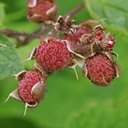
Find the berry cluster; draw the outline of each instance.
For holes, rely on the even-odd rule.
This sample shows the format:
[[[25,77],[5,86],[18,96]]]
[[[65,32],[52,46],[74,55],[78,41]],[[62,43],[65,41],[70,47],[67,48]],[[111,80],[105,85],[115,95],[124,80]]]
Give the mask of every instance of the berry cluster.
[[[114,78],[119,76],[119,70],[118,66],[114,60],[113,56],[116,55],[117,57],[117,54],[112,49],[115,44],[115,40],[113,36],[109,33],[105,32],[105,31],[102,25],[100,24],[94,26],[90,24],[88,23],[90,22],[86,22],[84,23],[83,23],[77,27],[75,33],[71,35],[72,34],[64,34],[64,38],[69,41],[68,42],[70,46],[70,50],[78,57],[79,57],[84,61],[81,61],[76,58],[75,59],[77,64],[81,66],[83,74],[83,76],[87,77],[96,85],[104,86],[109,85],[109,84]],[[83,58],[80,57],[83,56]]]
[[[17,89],[10,93],[9,97],[12,97],[16,99],[24,102],[26,107],[24,108],[31,107],[35,107],[41,100],[44,96],[46,89],[45,83],[47,79],[53,72],[61,70],[65,68],[74,68],[75,72],[78,79],[77,71],[76,73],[75,67],[77,66],[81,67],[83,76],[87,78],[96,85],[105,86],[109,85],[111,81],[115,78],[119,76],[119,70],[118,66],[114,60],[114,56],[117,55],[113,50],[113,46],[115,45],[115,41],[114,36],[110,33],[106,32],[102,24],[100,24],[95,21],[87,21],[82,23],[78,25],[74,24],[69,15],[64,17],[60,16],[55,20],[57,21],[53,20],[57,13],[57,8],[55,0],[28,0],[27,6],[28,12],[28,19],[34,22],[43,22],[48,24],[53,25],[53,29],[47,35],[43,35],[40,39],[40,43],[37,47],[33,49],[30,59],[34,59],[36,63],[36,67],[29,71],[23,71],[17,74],[16,77],[19,82]],[[25,111],[26,114],[26,108]]]

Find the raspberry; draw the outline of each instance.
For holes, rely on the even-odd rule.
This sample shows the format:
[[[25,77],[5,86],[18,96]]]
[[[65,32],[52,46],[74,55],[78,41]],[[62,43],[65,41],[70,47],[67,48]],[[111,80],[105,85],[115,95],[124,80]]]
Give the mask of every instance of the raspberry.
[[[55,0],[28,0],[28,19],[35,22],[39,22],[46,21],[54,19],[55,15],[56,17],[57,12],[57,8],[55,4]]]
[[[116,66],[114,62],[108,58],[108,56],[104,54],[97,54],[93,56],[87,59],[87,60],[83,67],[83,75],[85,76],[86,73],[87,75],[87,76],[94,84],[99,85],[105,86],[109,84],[116,76]]]
[[[86,47],[86,44],[80,41],[82,40],[80,40],[83,34],[84,35],[90,33],[92,30],[91,26],[83,24],[81,25],[80,26],[76,28],[76,32],[73,34],[66,34],[65,33],[64,38],[69,41],[73,51],[78,53],[82,55],[83,55],[86,50],[85,51]]]
[[[80,43],[80,37],[85,34],[89,33],[91,29],[90,26],[86,25],[80,25],[80,26],[76,28],[76,32],[73,34],[65,34],[65,39],[71,42],[73,46],[74,45],[78,43]]]
[[[64,68],[68,66],[70,63],[73,57],[73,56],[68,50],[66,46],[66,44],[64,40],[56,39],[58,38],[49,38],[46,42],[43,38],[43,40],[41,40],[41,43],[36,49],[34,57],[39,65],[46,71],[49,72],[56,71]]]
[[[18,86],[18,93],[19,97],[23,100],[22,101],[30,105],[34,105],[40,102],[40,101],[44,95],[45,91],[45,88],[44,83],[45,79],[43,75],[38,71],[34,70],[30,71],[28,71],[21,76]]]

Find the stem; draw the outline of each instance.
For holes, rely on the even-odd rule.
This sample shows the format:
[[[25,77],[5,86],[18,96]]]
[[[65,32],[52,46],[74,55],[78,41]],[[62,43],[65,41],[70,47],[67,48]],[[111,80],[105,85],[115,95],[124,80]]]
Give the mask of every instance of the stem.
[[[30,36],[38,37],[39,36],[33,33],[30,33],[20,32],[9,29],[2,29],[1,31],[0,29],[0,34],[3,34],[9,37],[21,36],[25,37]]]
[[[41,26],[40,28],[33,32],[32,33],[20,32],[14,30],[8,29],[4,29],[0,30],[0,34],[6,35],[7,37],[11,37],[17,40],[18,46],[26,44],[32,40],[36,38],[40,38],[42,34],[42,33],[46,31],[46,27],[42,26],[44,27]]]
[[[78,5],[72,10],[68,13],[65,15],[68,16],[71,18],[72,17],[82,9],[86,6],[85,5],[83,1],[82,3],[81,3]]]
[[[28,43],[32,40],[36,38],[40,38],[44,32],[46,32],[49,28],[54,27],[50,24],[48,25],[44,24],[43,27],[41,24],[41,27],[35,31],[31,33],[21,32],[16,31],[14,30],[8,29],[4,29],[0,30],[0,34],[2,34],[8,37],[10,37],[16,39],[17,41],[18,46],[24,45]],[[75,7],[75,8],[65,15],[64,17],[68,17],[68,19],[71,19],[72,15],[73,16],[82,9],[83,9],[85,5],[84,6],[84,2],[81,3]]]

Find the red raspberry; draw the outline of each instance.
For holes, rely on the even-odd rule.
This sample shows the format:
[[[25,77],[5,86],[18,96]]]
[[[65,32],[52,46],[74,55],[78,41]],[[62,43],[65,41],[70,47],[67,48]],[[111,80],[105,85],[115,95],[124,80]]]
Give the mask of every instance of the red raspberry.
[[[71,44],[75,44],[74,45],[78,43],[80,43],[80,37],[85,34],[87,34],[91,31],[91,27],[87,25],[80,25],[80,26],[76,28],[76,32],[73,34],[67,34],[66,32],[65,37],[65,39],[71,42],[73,43]]]
[[[83,24],[80,25],[80,26],[76,28],[76,32],[73,34],[66,34],[65,33],[64,38],[69,41],[73,51],[83,55],[86,47],[86,44],[82,42],[81,42],[80,38],[81,40],[82,35],[90,33],[92,30],[91,26]]]
[[[43,38],[43,40],[41,40],[41,44],[36,48],[35,55],[34,55],[37,62],[42,68],[48,72],[55,71],[62,69],[68,66],[70,63],[73,57],[73,55],[68,51],[65,41],[63,40],[58,39],[54,38],[49,38],[46,42]]]
[[[102,54],[96,54],[96,55],[89,58],[87,60],[83,67],[83,74],[84,76],[88,75],[87,76],[93,83],[97,85],[101,85],[105,86],[109,84],[111,80],[112,81],[116,76],[116,67],[115,62],[111,62],[113,61],[111,60],[106,56],[108,55]]]
[[[40,102],[40,101],[44,95],[45,91],[45,87],[44,84],[45,78],[39,71],[33,70],[32,71],[28,71],[22,75],[19,81],[18,88],[18,94],[22,101],[30,105],[35,105]]]
[[[46,21],[54,19],[55,15],[56,17],[57,12],[57,8],[55,4],[55,0],[28,0],[27,7],[28,5],[28,19],[32,20],[30,21],[39,22]]]

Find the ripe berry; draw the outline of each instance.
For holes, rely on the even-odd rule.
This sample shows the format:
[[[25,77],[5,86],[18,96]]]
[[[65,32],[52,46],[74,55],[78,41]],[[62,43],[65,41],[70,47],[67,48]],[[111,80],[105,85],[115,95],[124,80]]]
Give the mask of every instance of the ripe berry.
[[[93,56],[87,59],[87,60],[83,67],[83,74],[84,76],[88,75],[87,76],[94,84],[99,85],[105,86],[109,84],[116,76],[117,74],[115,62],[113,62],[110,58],[109,59],[107,55],[103,54],[97,54]]]
[[[41,100],[44,96],[45,92],[45,81],[46,75],[42,73],[42,71],[37,70],[39,69],[33,69],[35,70],[27,71],[23,71],[17,74],[16,75],[16,79],[19,81],[17,89],[16,89],[10,93],[8,97],[5,102],[11,97],[17,100],[22,101],[25,103],[25,107],[24,116],[25,116],[27,108],[28,107],[36,107]]]
[[[30,105],[35,105],[40,102],[40,101],[44,95],[45,91],[45,76],[43,76],[40,72],[36,70],[31,70],[33,71],[28,71],[22,75],[19,81],[18,86],[18,94],[21,99],[24,103],[26,103]]]
[[[56,71],[64,68],[68,66],[70,63],[73,57],[72,53],[70,53],[64,40],[62,40],[55,38],[49,37],[49,38],[45,40],[44,37],[41,41],[41,44],[36,48],[35,52],[34,57],[39,65],[46,71],[49,72]]]
[[[84,24],[79,25],[81,26],[76,27],[76,30],[74,34],[66,34],[65,33],[64,38],[69,41],[70,45],[70,46],[72,50],[73,51],[77,53],[83,55],[81,56],[85,56],[85,59],[87,54],[93,54],[89,52],[92,50],[90,50],[91,44],[88,45],[87,43],[90,43],[86,41],[83,41],[83,36],[86,35],[90,34],[92,31],[92,30],[91,26]],[[92,37],[88,36],[88,39],[91,40],[90,38]]]
[[[53,20],[55,17],[57,13],[57,8],[55,2],[55,0],[28,0],[27,7],[28,15],[28,19],[35,22],[42,22],[50,20]]]
[[[70,42],[71,46],[73,51],[78,53],[82,54],[82,50],[81,49],[86,45],[82,43],[80,39],[81,39],[82,35],[87,34],[92,30],[90,26],[89,25],[81,24],[81,25],[77,27],[75,33],[73,34],[66,34],[65,33],[64,38]]]

